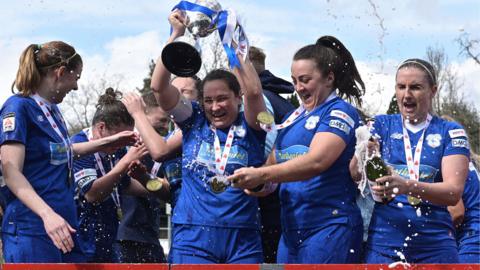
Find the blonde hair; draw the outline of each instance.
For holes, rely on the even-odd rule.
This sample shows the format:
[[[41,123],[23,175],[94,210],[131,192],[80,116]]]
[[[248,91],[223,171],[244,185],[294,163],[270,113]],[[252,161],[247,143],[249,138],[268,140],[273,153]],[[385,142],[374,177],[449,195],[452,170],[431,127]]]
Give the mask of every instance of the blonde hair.
[[[31,44],[23,51],[20,57],[18,70],[16,76],[16,78],[11,87],[12,92],[15,93],[15,87],[21,95],[28,96],[35,93],[36,88],[39,86],[42,79],[49,71],[57,68],[63,66],[70,70],[73,70],[83,63],[80,55],[76,53],[75,49],[70,45],[61,41],[52,41],[42,45],[38,44]]]

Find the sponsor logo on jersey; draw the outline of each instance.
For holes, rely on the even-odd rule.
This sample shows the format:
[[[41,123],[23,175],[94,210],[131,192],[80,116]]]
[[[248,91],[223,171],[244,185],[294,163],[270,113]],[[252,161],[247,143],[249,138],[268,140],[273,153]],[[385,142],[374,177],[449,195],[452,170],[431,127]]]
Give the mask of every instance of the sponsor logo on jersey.
[[[329,125],[331,127],[336,128],[342,131],[348,135],[351,129],[347,124],[339,120],[330,120]]]
[[[3,116],[3,132],[15,131],[15,113],[8,113]]]
[[[439,147],[441,145],[441,141],[442,137],[440,134],[430,134],[426,137],[427,143],[428,145],[433,148]]]
[[[469,149],[467,148],[469,148],[468,141],[465,139],[452,139],[452,146],[455,147],[461,147]]]
[[[454,130],[449,130],[449,134],[452,139],[454,138],[461,137],[466,137],[466,133],[464,129],[452,129]]]
[[[90,169],[85,169],[81,170],[74,174],[74,177],[75,181],[80,189],[81,189],[88,184],[93,181],[97,179],[97,173],[95,169],[94,169],[88,168]]]
[[[354,121],[349,115],[342,111],[338,110],[332,110],[330,115],[336,117],[343,119],[345,121],[353,128],[355,123]]]
[[[307,153],[309,149],[307,146],[301,145],[293,145],[283,149],[278,149],[275,151],[276,157],[277,162],[284,162],[298,157],[303,155]]]
[[[391,133],[390,138],[400,140],[398,139],[403,139],[403,134],[397,132],[392,134]]]
[[[319,116],[311,116],[306,120],[305,127],[306,129],[310,130],[314,129],[319,121]]]

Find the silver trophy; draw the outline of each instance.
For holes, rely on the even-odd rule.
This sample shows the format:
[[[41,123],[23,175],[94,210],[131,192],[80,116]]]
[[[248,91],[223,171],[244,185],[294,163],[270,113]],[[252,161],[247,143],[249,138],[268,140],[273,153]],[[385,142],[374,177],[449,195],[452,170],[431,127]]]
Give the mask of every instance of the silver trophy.
[[[191,11],[185,10],[186,24],[186,30],[184,35],[176,39],[171,43],[167,44],[163,50],[161,55],[164,66],[173,74],[182,77],[190,77],[196,74],[200,69],[202,60],[201,59],[201,49],[197,41],[199,39],[207,36],[217,29],[212,23],[212,19],[204,13],[197,11]],[[196,0],[195,4],[208,8],[214,11],[215,13],[212,18],[214,18],[221,10],[220,4],[215,0]]]

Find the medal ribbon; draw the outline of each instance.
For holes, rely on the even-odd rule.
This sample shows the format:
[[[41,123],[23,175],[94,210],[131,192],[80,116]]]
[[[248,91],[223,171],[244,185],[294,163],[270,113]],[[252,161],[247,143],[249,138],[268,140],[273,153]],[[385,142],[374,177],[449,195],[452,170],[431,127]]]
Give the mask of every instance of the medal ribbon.
[[[405,125],[403,117],[402,118],[403,139],[404,143],[405,153],[408,171],[410,180],[419,181],[419,171],[421,155],[424,138],[425,133],[431,121],[432,117],[429,113],[426,120],[426,124],[423,130],[416,147],[415,153],[412,159],[412,148],[410,142],[409,136]]]
[[[112,193],[111,192],[111,196],[117,209],[121,209],[119,191],[118,193],[118,188],[115,186]],[[106,172],[103,165],[102,160],[98,152],[97,152],[95,153],[94,154],[95,160],[100,171],[103,177],[105,174],[106,176]],[[87,134],[89,142],[93,137],[92,128],[88,128],[83,130]],[[112,161],[111,157],[109,157],[110,167],[111,165],[110,169],[112,169],[114,165]]]
[[[152,165],[151,174],[153,177],[156,177],[160,167],[161,167],[162,163],[160,162],[155,161],[153,167]]]
[[[232,125],[229,130],[223,151],[221,154],[221,150],[219,138],[216,132],[216,128],[212,126],[211,128],[214,134],[214,143],[215,163],[216,173],[219,175],[224,175],[225,170],[230,150],[231,150],[234,134],[235,127],[236,126]]]
[[[68,162],[67,162],[69,170],[71,170],[73,166],[73,151],[71,142],[68,136],[68,131],[64,120],[61,114],[54,104],[50,105],[51,104],[37,94],[30,96],[35,100],[37,104],[41,109],[44,115],[47,119],[51,126],[63,142],[67,150],[67,158]],[[51,108],[53,113],[59,118],[61,123],[63,127],[67,132],[67,136],[65,137],[59,128],[51,114],[48,108]]]

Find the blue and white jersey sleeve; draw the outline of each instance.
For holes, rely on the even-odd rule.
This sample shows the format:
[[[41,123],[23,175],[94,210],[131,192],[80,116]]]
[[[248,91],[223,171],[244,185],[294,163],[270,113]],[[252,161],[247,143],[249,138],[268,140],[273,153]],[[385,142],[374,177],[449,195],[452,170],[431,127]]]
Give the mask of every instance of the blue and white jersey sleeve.
[[[453,122],[446,122],[446,134],[444,135],[446,148],[444,150],[444,156],[459,154],[469,156],[470,150],[469,141],[468,143],[467,134],[463,127],[457,123]]]
[[[0,145],[6,143],[4,142],[13,141],[18,142],[26,145],[27,137],[27,120],[29,116],[24,106],[24,103],[11,101],[13,102],[6,102],[3,107],[1,115],[2,121],[2,125],[0,135]]]
[[[358,115],[351,106],[346,106],[346,104],[338,102],[331,108],[326,113],[322,118],[320,123],[317,128],[317,132],[328,132],[333,133],[342,138],[347,145],[355,138],[355,129],[358,124]],[[312,119],[313,117],[307,118],[307,119],[306,128],[308,124],[309,125],[313,125],[315,121],[319,121],[316,119]]]
[[[75,160],[73,165],[74,181],[76,186],[76,190],[78,190],[82,196],[86,194],[90,189],[93,183],[97,178],[97,172],[95,163],[95,159],[93,155],[88,155],[79,159]],[[87,135],[82,131],[71,138],[72,143],[79,143],[88,141]]]

